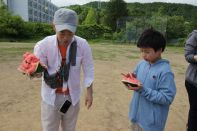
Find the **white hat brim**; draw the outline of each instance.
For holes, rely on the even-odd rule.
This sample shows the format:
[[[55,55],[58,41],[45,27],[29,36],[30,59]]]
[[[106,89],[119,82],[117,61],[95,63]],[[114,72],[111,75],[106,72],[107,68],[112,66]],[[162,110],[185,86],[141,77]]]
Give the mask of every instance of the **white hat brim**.
[[[64,30],[68,30],[72,32],[73,33],[77,32],[76,31],[76,26],[68,25],[69,24],[65,24],[63,25],[55,25],[56,31],[59,32]]]

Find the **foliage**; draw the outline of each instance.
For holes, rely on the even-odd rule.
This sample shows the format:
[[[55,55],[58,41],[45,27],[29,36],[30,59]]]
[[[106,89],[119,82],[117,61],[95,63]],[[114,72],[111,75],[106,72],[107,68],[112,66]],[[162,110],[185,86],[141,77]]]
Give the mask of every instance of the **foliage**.
[[[81,6],[77,5],[72,5],[74,6],[70,6],[69,8],[74,10],[74,12],[75,10],[78,15],[78,18],[79,24],[83,24],[82,23],[85,19],[88,13],[89,8],[86,7],[82,8]]]
[[[8,9],[3,6],[1,6],[0,9],[0,26],[1,30],[0,31],[0,35],[3,37],[7,36],[14,37],[21,37],[21,34],[23,34],[24,24],[22,18],[19,16],[13,16],[10,14],[11,13],[6,10]]]
[[[148,4],[132,3],[128,4],[129,14],[132,18],[132,20],[130,21],[126,21],[133,24],[133,27],[130,27],[130,30],[134,30],[132,32],[137,32],[132,35],[134,37],[138,37],[135,35],[140,35],[137,33],[139,29],[144,29],[150,27],[152,27],[161,32],[165,35],[168,41],[172,40],[173,39],[178,39],[175,41],[179,41],[179,38],[186,38],[187,34],[191,32],[192,30],[197,28],[196,23],[197,22],[193,23],[195,21],[192,16],[196,16],[197,19],[197,16],[195,12],[194,14],[194,10],[197,11],[197,9],[195,6],[184,4],[176,4],[160,3],[156,2],[158,3],[146,3]]]
[[[117,24],[119,23],[117,23],[119,19],[124,18],[128,16],[127,3],[124,2],[124,0],[110,0],[107,6],[106,10],[107,10],[105,15],[107,16],[107,24],[110,28],[111,26],[112,31],[117,31]]]
[[[137,40],[142,31],[147,28],[152,27],[161,32],[166,36],[168,42],[177,43],[182,46],[186,37],[192,30],[197,29],[197,7],[192,5],[184,4],[176,4],[156,2],[154,3],[125,3],[124,0],[111,0],[108,2],[101,2],[99,1],[91,2],[81,6],[79,5],[75,5],[67,7],[76,11],[78,15],[79,25],[76,34],[87,39],[112,39],[115,41],[123,42],[136,43]],[[39,23],[27,22],[23,21],[21,17],[15,16],[8,11],[2,0],[0,0],[0,38],[23,39],[31,39],[51,35],[55,33],[51,25],[47,23]]]
[[[95,2],[90,2],[81,6],[86,7],[96,8],[99,9],[97,8],[103,9],[107,8],[107,6],[108,2],[100,1],[93,1]]]
[[[76,5],[71,5],[73,6],[68,7],[73,10],[78,14],[79,14],[84,10],[80,7],[82,6]]]
[[[0,9],[0,29],[1,27],[0,34],[1,38],[6,38],[17,39],[26,38],[41,37],[53,34],[54,33],[51,25],[50,25],[46,23],[40,23],[24,22],[20,16],[16,16],[11,14],[7,9],[5,6],[1,6]]]
[[[100,38],[102,37],[104,33],[110,33],[111,31],[109,28],[101,25],[93,24],[95,25],[82,25],[78,26],[78,28],[76,34],[84,38],[89,39],[95,39]]]
[[[86,18],[83,23],[84,25],[89,24],[97,24],[97,18],[96,20],[97,16],[96,12],[94,8],[90,8],[86,17]]]
[[[184,18],[181,16],[173,16],[168,18],[167,29],[166,33],[167,35],[167,39],[169,39],[182,38],[186,36],[188,34],[185,34],[185,28],[183,22],[184,24]]]
[[[52,25],[51,25],[47,23],[31,23],[32,26],[33,24],[33,31],[36,35],[43,36],[51,35],[55,33],[53,30]]]
[[[112,33],[103,33],[103,38],[107,40],[111,40],[113,36],[112,37]]]
[[[117,43],[124,43],[128,41],[126,32],[124,31],[126,30],[121,30],[121,31],[113,33],[113,41]]]

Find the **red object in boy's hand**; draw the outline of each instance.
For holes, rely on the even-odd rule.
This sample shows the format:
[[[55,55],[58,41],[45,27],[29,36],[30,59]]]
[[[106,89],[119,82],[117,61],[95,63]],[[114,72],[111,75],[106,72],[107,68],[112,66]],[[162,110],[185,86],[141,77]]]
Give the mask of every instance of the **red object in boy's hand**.
[[[130,85],[132,87],[138,87],[139,82],[140,84],[139,80],[136,79],[136,75],[132,73],[129,73],[125,75],[126,74],[121,73],[123,76],[122,80],[120,81],[127,86]]]

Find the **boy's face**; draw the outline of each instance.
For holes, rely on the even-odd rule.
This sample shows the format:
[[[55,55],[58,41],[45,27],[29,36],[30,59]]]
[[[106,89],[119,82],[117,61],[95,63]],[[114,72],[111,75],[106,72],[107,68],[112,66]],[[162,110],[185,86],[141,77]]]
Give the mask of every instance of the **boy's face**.
[[[157,60],[161,59],[161,57],[162,49],[159,50],[155,52],[156,51],[152,48],[146,47],[148,48],[140,48],[142,58],[152,64],[156,62]]]
[[[62,30],[64,31],[56,32],[57,36],[57,37],[59,44],[68,44],[72,39],[74,34],[68,30]]]

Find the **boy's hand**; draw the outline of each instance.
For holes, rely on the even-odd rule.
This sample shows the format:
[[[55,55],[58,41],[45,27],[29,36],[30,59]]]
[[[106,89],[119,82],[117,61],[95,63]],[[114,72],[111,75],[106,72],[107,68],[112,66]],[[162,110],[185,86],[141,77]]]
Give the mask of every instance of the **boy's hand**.
[[[129,84],[124,83],[127,89],[130,90],[135,90],[136,91],[142,88],[142,84],[139,82],[138,81],[137,86],[133,87],[135,86],[132,86]],[[128,78],[136,78],[136,74],[134,73],[128,72],[130,73],[125,74],[121,73],[122,75]]]
[[[138,82],[137,87],[133,87],[129,85],[126,86],[128,90],[132,90],[137,91],[141,89],[142,88],[143,88],[141,83],[139,83]]]
[[[131,76],[135,78],[136,78],[136,74],[130,72],[126,74],[120,73],[124,76],[127,77],[131,77]]]

